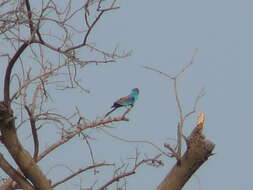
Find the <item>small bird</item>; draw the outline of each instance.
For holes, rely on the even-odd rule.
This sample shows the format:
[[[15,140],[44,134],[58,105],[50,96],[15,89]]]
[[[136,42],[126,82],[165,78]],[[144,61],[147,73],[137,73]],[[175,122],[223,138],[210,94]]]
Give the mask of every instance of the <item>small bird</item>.
[[[111,108],[113,108],[112,110],[108,112],[105,116],[106,117],[118,108],[120,107],[127,106],[134,106],[134,104],[137,99],[139,94],[139,90],[138,88],[134,88],[129,95],[121,98],[114,102]]]

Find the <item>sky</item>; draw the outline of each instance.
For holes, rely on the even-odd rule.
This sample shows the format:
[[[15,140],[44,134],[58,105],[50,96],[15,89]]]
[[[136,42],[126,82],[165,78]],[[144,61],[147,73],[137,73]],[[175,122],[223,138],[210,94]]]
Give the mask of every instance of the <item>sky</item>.
[[[136,1],[132,0],[120,0],[120,9],[104,15],[87,41],[96,43],[96,46],[109,51],[117,45],[122,51],[132,50],[132,55],[116,63],[100,65],[91,65],[82,72],[83,84],[91,93],[67,92],[63,94],[55,93],[54,105],[64,113],[69,113],[77,106],[85,117],[91,120],[102,117],[116,99],[129,93],[132,88],[138,87],[140,91],[140,98],[129,115],[130,121],[114,124],[114,128],[107,130],[113,134],[131,140],[148,140],[162,147],[164,142],[174,142],[167,139],[176,137],[176,127],[179,116],[175,100],[172,82],[158,74],[143,68],[142,66],[152,67],[172,75],[180,71],[182,67],[189,63],[196,48],[198,49],[193,65],[180,77],[178,87],[184,113],[191,111],[195,99],[200,90],[204,87],[206,94],[199,103],[197,111],[206,113],[205,130],[205,137],[216,144],[214,154],[194,175],[183,188],[188,190],[239,189],[250,189],[253,184],[251,177],[252,166],[250,164],[253,157],[250,140],[253,132],[251,124],[253,91],[251,87],[253,64],[253,27],[252,22],[253,14],[252,10],[253,2],[249,0],[194,0],[182,1],[163,0],[159,1],[143,0]],[[157,154],[157,150],[148,145],[124,143],[108,136],[100,131],[96,130],[88,132],[95,139],[90,142],[94,148],[96,161],[111,160],[119,163],[134,155],[136,149],[151,156]],[[40,163],[41,167],[48,171],[57,163],[62,171],[52,169],[48,176],[58,179],[68,173],[60,165],[64,163],[74,169],[88,165],[87,147],[83,141],[77,138],[60,149]],[[154,168],[147,166],[140,168],[135,176],[128,177],[128,189],[154,189],[161,181],[175,163],[174,159],[163,157],[164,167]],[[56,135],[45,130],[41,132],[41,141],[44,146],[54,142]],[[197,115],[195,114],[185,123],[184,130],[185,135],[189,135],[194,126]],[[111,116],[118,116],[124,110],[119,110]],[[57,189],[68,189],[73,186],[62,186]],[[90,178],[87,174],[82,176],[85,180]],[[4,84],[0,83],[1,92]],[[0,68],[2,74],[5,70]],[[103,182],[103,177],[99,179]]]

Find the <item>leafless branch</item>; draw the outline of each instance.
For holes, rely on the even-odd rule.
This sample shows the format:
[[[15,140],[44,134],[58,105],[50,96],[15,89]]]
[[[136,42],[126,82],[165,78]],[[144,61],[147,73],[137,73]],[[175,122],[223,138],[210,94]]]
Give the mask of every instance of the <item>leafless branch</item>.
[[[135,163],[134,167],[130,171],[126,171],[127,169],[127,165],[125,168],[124,165],[116,170],[117,171],[116,173],[111,180],[110,180],[98,189],[99,190],[104,190],[109,186],[116,182],[117,182],[122,179],[131,175],[133,175],[135,174],[137,169],[144,164],[150,164],[157,167],[163,165],[163,164],[160,159],[159,161],[158,158],[162,155],[158,155],[153,158],[142,159],[142,160],[138,162],[139,154],[136,154],[135,158]],[[119,172],[122,168],[124,172]],[[120,173],[118,174],[117,174],[118,172]]]
[[[89,151],[91,156],[92,164],[95,165],[95,161],[94,156],[91,145],[90,144],[88,140],[89,136],[88,138],[88,135],[87,135],[82,132],[81,133],[85,141],[88,146]],[[98,173],[97,172],[95,167],[94,170],[94,174]]]
[[[198,48],[196,48],[193,53],[192,57],[189,64],[185,65],[181,70],[182,71],[180,71],[176,74],[175,78],[177,78],[183,73],[192,65],[194,64],[195,58],[198,52]]]
[[[116,136],[112,134],[103,128],[99,128],[99,130],[100,130],[106,134],[118,140],[129,143],[138,143],[151,145],[153,147],[157,150],[164,155],[168,157],[172,157],[173,156],[169,154],[164,151],[158,146],[152,142],[144,140],[132,140],[121,138],[123,137]]]
[[[121,179],[127,177],[136,173],[136,171],[134,170],[130,170],[132,171],[126,172],[124,173],[115,177],[109,181],[97,190],[105,190],[106,188],[107,187],[114,183],[119,181]]]
[[[171,148],[171,145],[167,143],[165,143],[164,146],[165,147],[171,151],[172,153],[172,155],[174,158],[175,156],[179,164],[181,159],[180,157],[176,151],[172,146]]]
[[[25,2],[27,10],[28,17],[30,29],[31,36],[32,35],[34,30],[32,18],[32,14],[30,6],[30,4],[29,0],[25,0]]]
[[[22,45],[15,54],[12,58],[8,64],[5,74],[4,83],[4,98],[5,102],[10,102],[10,80],[13,67],[19,57],[23,52],[29,44],[28,42],[24,42]]]
[[[11,133],[7,127],[3,130],[1,125],[1,133],[4,138],[4,144],[8,150],[10,149],[14,158],[18,165],[29,180],[29,183],[33,183],[36,188],[50,189],[51,185],[41,170],[36,163],[59,147],[87,129],[106,127],[107,124],[129,120],[125,116],[132,109],[130,108],[120,117],[101,119],[93,121],[83,120],[76,124],[75,119],[82,114],[74,112],[71,116],[66,116],[53,108],[48,107],[50,101],[53,101],[52,90],[80,89],[85,92],[89,91],[80,83],[80,70],[91,64],[96,64],[96,65],[115,62],[130,55],[132,53],[119,50],[118,45],[113,49],[108,51],[98,47],[93,42],[89,42],[89,39],[99,21],[109,12],[113,11],[119,8],[116,4],[116,0],[105,2],[101,0],[85,0],[82,5],[77,7],[73,0],[67,1],[63,8],[57,2],[52,0],[44,1],[33,7],[32,0],[15,1],[9,0],[0,3],[0,37],[10,45],[11,51],[7,48],[6,52],[0,52],[0,58],[7,61],[4,79],[4,102],[0,105],[5,105],[4,114],[7,113],[8,118],[4,118],[4,122],[11,123]],[[48,123],[52,124],[61,130],[61,138],[47,148],[39,155],[39,141],[38,137],[39,131],[42,127],[47,126]],[[15,133],[22,127],[30,123],[34,145],[34,149],[33,160],[28,151],[26,151],[23,147]],[[62,180],[54,184],[54,186],[62,184],[81,173],[91,169],[95,169],[101,166],[95,162],[92,148],[86,134],[82,133],[88,146],[92,161],[92,166],[79,170]],[[95,58],[85,58],[83,61],[83,54],[79,50],[94,54]],[[16,154],[17,149],[7,136],[14,135],[13,141],[17,143],[20,154]],[[82,23],[77,26],[72,21],[78,17]],[[17,126],[14,122],[15,118],[12,114],[12,107],[14,115],[17,116]],[[11,180],[7,179],[8,184],[15,184]],[[7,185],[15,188],[18,186],[12,185]],[[51,55],[56,55],[54,60]],[[35,171],[35,178],[32,172]],[[30,138],[31,134],[26,135]]]
[[[150,70],[159,74],[162,76],[164,76],[168,79],[173,81],[173,90],[175,94],[175,97],[177,106],[179,113],[179,122],[177,128],[178,131],[177,136],[177,157],[181,157],[182,145],[182,139],[183,137],[186,142],[187,140],[188,139],[184,136],[183,131],[183,127],[185,119],[187,119],[188,116],[195,112],[197,104],[202,96],[203,95],[199,95],[196,99],[194,105],[193,111],[190,112],[185,115],[183,111],[183,110],[177,87],[178,86],[177,83],[178,79],[194,62],[198,49],[197,48],[194,52],[191,60],[190,63],[183,67],[177,74],[173,76],[169,74],[163,72],[157,69],[146,66],[141,66],[144,68],[148,70]]]
[[[105,125],[109,123],[115,122],[126,121],[127,121],[127,119],[123,117],[118,117],[114,118],[107,118],[89,123],[77,126],[74,130],[69,132],[59,141],[53,144],[44,150],[45,151],[41,153],[38,158],[38,161],[45,157],[46,155],[50,153],[57,148],[63,144],[64,144],[67,142],[82,131],[86,129],[93,128]]]
[[[25,105],[25,108],[29,116],[30,120],[30,124],[32,132],[34,143],[34,152],[33,157],[36,162],[37,160],[37,159],[39,151],[39,143],[37,131],[36,126],[36,121],[33,116],[32,112],[29,110],[28,106]]]
[[[67,177],[59,181],[52,185],[53,188],[61,184],[62,184],[78,175],[84,172],[94,168],[97,168],[105,166],[113,166],[114,164],[101,163],[99,164],[92,165],[82,169],[80,169]]]
[[[147,66],[141,66],[145,69],[150,70],[159,74],[163,76],[164,76],[169,79],[174,80],[175,77],[172,76],[166,73],[154,68]]]
[[[97,17],[91,25],[90,25],[86,34],[83,41],[83,45],[86,45],[88,37],[93,28],[97,22],[105,12],[106,11],[101,11]],[[70,51],[69,49],[68,51]]]
[[[0,166],[6,173],[7,174],[14,180],[25,190],[34,190],[33,186],[28,182],[24,176],[23,176],[15,169],[6,161],[2,154],[0,154]]]
[[[192,111],[191,111],[184,115],[184,120],[185,120],[191,115],[196,112],[197,106],[202,97],[205,95],[205,90],[206,89],[202,88],[196,98],[193,106]]]

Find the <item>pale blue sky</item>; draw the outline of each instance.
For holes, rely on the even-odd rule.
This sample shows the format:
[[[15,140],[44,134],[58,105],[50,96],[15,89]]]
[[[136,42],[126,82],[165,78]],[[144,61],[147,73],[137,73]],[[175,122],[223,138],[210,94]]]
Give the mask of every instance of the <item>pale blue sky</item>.
[[[118,133],[130,138],[142,138],[162,143],[166,137],[174,137],[177,119],[175,103],[171,83],[158,75],[149,71],[143,70],[140,66],[145,65],[154,67],[168,73],[175,73],[184,65],[188,63],[195,48],[199,48],[195,63],[184,75],[180,81],[180,94],[187,112],[191,106],[195,96],[203,85],[207,93],[200,103],[198,110],[207,113],[205,135],[216,144],[215,154],[196,174],[201,184],[201,189],[209,190],[216,189],[250,189],[253,185],[250,174],[251,168],[250,163],[253,156],[250,150],[250,142],[252,131],[250,124],[252,105],[251,101],[252,93],[250,81],[252,81],[253,41],[252,37],[253,31],[252,19],[253,13],[251,9],[253,5],[253,1],[202,1],[198,0],[186,1],[121,1],[121,10],[110,15],[110,21],[99,24],[97,32],[100,46],[111,47],[114,41],[118,42],[123,47],[133,49],[133,56],[118,65],[108,67],[100,74],[108,80],[99,81],[92,78],[100,88],[94,89],[109,96],[112,90],[104,92],[104,86],[110,89],[117,86],[119,95],[124,92],[135,84],[141,89],[141,96],[131,116],[131,124],[128,129],[118,129]],[[138,185],[139,189],[151,189],[159,183],[161,177],[167,173],[173,160],[168,160],[163,168],[154,170],[149,174],[144,170],[139,173],[143,181],[146,177],[145,184]],[[198,189],[198,181],[194,176],[184,189]],[[137,189],[138,178],[131,177],[130,182],[132,189]],[[187,123],[185,131],[190,131],[194,125],[192,121]]]
[[[200,190],[227,189],[233,190],[242,189],[250,189],[253,185],[251,172],[252,168],[250,164],[253,157],[250,140],[253,132],[251,125],[253,92],[251,87],[253,64],[253,34],[252,13],[253,2],[249,0],[192,0],[182,1],[121,0],[119,4],[121,8],[105,15],[99,22],[89,38],[89,42],[96,42],[97,46],[109,51],[114,48],[117,43],[122,50],[133,50],[133,55],[117,63],[96,66],[92,65],[82,72],[83,86],[91,90],[91,94],[78,94],[78,91],[60,94],[56,101],[56,106],[66,113],[70,113],[77,104],[85,118],[93,119],[103,116],[108,110],[114,100],[128,93],[133,88],[138,87],[140,91],[140,97],[136,105],[129,115],[130,121],[126,123],[114,124],[116,128],[108,130],[113,134],[132,140],[141,139],[151,141],[162,147],[167,138],[176,136],[176,126],[178,119],[178,114],[171,82],[156,73],[143,69],[142,65],[153,67],[167,73],[174,74],[190,61],[195,48],[199,49],[195,60],[195,64],[187,70],[179,81],[179,90],[185,112],[190,111],[196,96],[204,85],[207,94],[200,102],[197,110],[206,113],[206,121],[205,136],[216,144],[215,153],[196,173],[187,184],[184,189],[191,190],[202,189]],[[148,145],[126,144],[111,138],[96,130],[88,133],[97,139],[91,142],[95,150],[95,157],[97,162],[109,159],[120,163],[120,159],[124,160],[134,155],[136,146],[141,152],[153,155],[158,152]],[[88,159],[87,146],[80,139],[76,139],[57,151],[39,164],[47,171],[56,163],[60,164],[65,163],[74,169],[88,165]],[[160,182],[176,160],[163,157],[165,166],[157,169],[148,166],[140,168],[137,174],[128,178],[128,189],[154,189]],[[40,138],[44,145],[54,141],[48,131],[42,131]],[[195,114],[185,125],[185,132],[186,136],[193,129],[196,116]],[[49,176],[59,180],[59,170],[54,170]],[[74,186],[65,187],[61,186],[57,189],[67,189]],[[64,170],[60,174],[64,176],[68,173]],[[0,83],[0,89],[3,90],[3,83]],[[101,185],[105,182],[101,176]],[[82,176],[86,181],[87,174]],[[1,74],[4,69],[0,69]]]

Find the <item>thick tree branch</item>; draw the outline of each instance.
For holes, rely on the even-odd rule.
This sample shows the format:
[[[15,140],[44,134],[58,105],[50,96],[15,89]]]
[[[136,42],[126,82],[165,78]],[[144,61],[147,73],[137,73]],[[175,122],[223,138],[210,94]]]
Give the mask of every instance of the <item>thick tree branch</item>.
[[[204,115],[205,114],[201,113],[198,118],[196,126],[193,130],[187,141],[187,150],[183,156],[182,155],[181,162],[179,163],[177,162],[171,170],[157,188],[157,190],[181,190],[182,188],[185,184],[199,167],[212,155],[212,152],[215,146],[212,142],[206,139],[202,133],[203,131],[204,119]]]
[[[22,186],[22,189],[27,190],[34,190],[33,186],[15,169],[6,161],[2,154],[0,154],[0,168],[2,168],[6,174],[8,174],[16,183],[20,185],[21,188]]]
[[[4,83],[4,100],[8,105],[10,102],[10,80],[13,67],[17,60],[26,48],[30,43],[26,41],[26,43],[25,41],[17,51],[8,64],[5,74]]]
[[[10,108],[8,103],[7,106],[4,102],[0,102],[0,126],[2,137],[2,141],[5,146],[19,167],[22,172],[32,183],[35,187],[37,189],[46,190],[50,190],[52,189],[48,180],[47,179],[36,164],[34,160],[30,155],[22,146],[19,141],[16,133],[15,124],[15,119],[12,114],[12,110]]]

